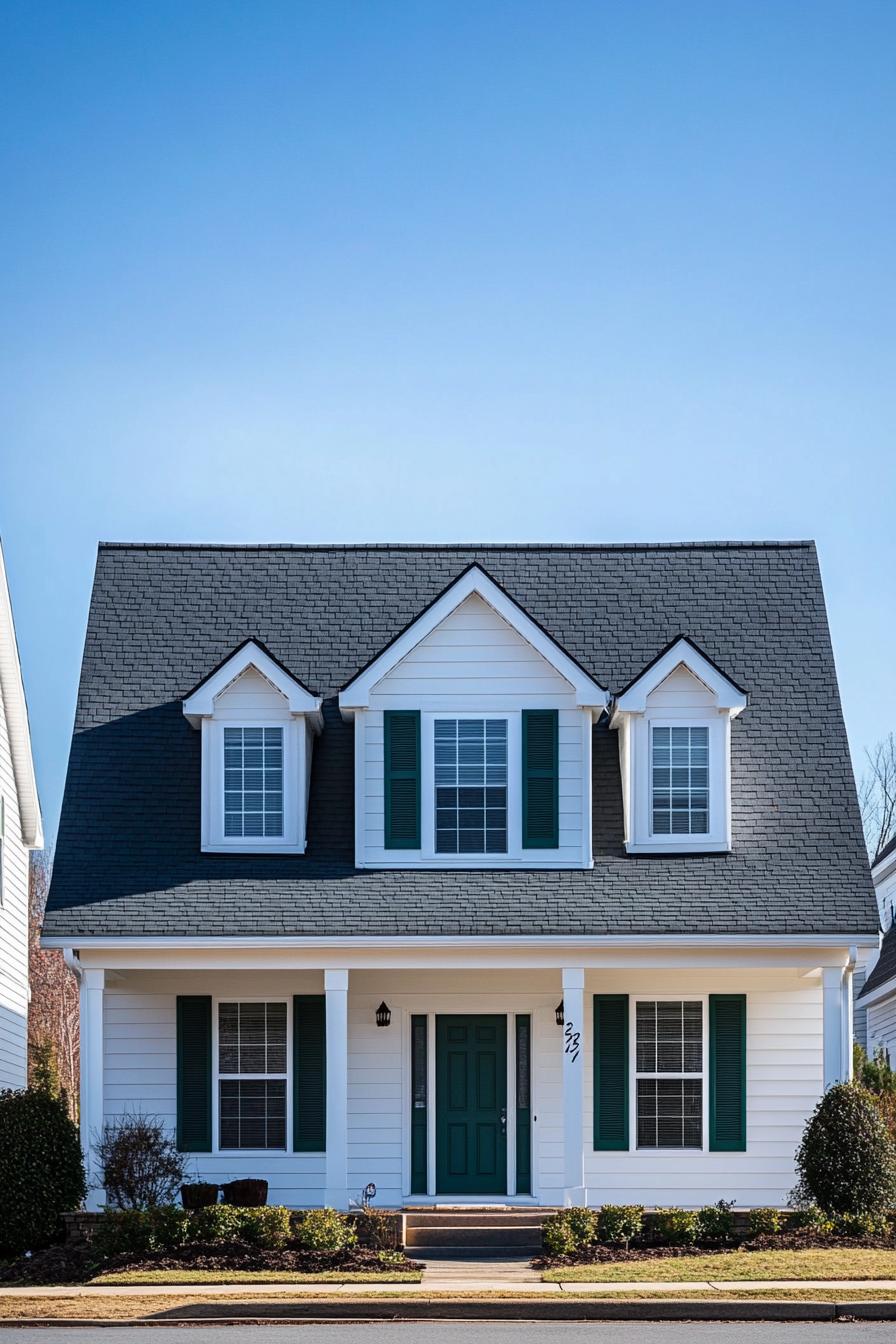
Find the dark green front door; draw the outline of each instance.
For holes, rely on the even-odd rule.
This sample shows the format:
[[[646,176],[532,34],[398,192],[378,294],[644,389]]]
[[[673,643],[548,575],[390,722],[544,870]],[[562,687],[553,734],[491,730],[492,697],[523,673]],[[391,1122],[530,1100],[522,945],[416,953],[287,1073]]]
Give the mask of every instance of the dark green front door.
[[[507,1194],[506,1113],[507,1097],[506,1016],[439,1016],[436,1020],[436,1146],[438,1194]]]

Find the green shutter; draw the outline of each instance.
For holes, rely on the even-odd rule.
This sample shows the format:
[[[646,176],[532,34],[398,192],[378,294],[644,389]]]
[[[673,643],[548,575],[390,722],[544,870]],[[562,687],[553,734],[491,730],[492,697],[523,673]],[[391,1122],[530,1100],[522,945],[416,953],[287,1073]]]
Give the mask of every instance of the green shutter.
[[[385,810],[384,843],[386,849],[416,849],[420,847],[420,711],[384,711],[384,774]]]
[[[428,1181],[427,1158],[428,1072],[428,1024],[426,1015],[412,1015],[411,1023],[411,1194],[426,1194]]]
[[[296,995],[293,1000],[293,1149],[298,1152],[324,1152],[326,1147],[326,1028],[324,995]]]
[[[523,806],[522,844],[526,849],[555,849],[559,846],[558,761],[558,710],[523,710],[522,714]]]
[[[515,1020],[516,1028],[516,1194],[531,1194],[531,1019],[529,1015],[517,1015]]]
[[[742,994],[709,995],[709,1146],[711,1151],[746,1151],[746,996]]]
[[[595,995],[594,1001],[594,1149],[599,1150],[629,1150],[629,1000],[627,995]]]
[[[212,1001],[210,996],[177,996],[176,1003],[176,1094],[176,1113],[177,1147],[182,1152],[210,1152],[212,1147]]]

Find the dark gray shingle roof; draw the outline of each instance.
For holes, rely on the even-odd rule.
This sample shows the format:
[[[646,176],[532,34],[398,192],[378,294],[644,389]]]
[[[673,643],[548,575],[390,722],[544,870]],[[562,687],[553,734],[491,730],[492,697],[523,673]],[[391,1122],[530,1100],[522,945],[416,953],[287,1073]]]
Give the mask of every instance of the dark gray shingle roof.
[[[225,546],[103,545],[99,553],[45,933],[76,938],[91,935],[545,935],[874,932],[877,920],[840,706],[815,548],[808,543],[721,544],[680,546]],[[335,694],[471,562],[479,563],[601,684],[617,690],[630,681],[679,633],[687,633],[751,698],[733,727],[733,854],[630,858],[624,854],[617,740],[605,721],[594,730],[594,870],[575,872],[357,872],[353,866],[353,728],[341,720]],[[325,730],[315,745],[307,854],[302,856],[203,855],[199,848],[199,736],[184,719],[180,700],[219,662],[249,636],[256,637],[301,681],[324,697]]]

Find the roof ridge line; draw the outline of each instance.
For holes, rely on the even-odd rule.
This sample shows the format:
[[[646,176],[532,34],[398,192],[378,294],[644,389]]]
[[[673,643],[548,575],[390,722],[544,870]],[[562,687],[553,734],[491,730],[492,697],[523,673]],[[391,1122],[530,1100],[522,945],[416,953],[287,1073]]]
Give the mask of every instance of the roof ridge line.
[[[577,551],[586,552],[609,551],[806,549],[815,547],[814,539],[782,539],[778,540],[743,540],[631,542],[349,542],[298,543],[294,542],[217,542],[98,541],[98,550],[280,551],[322,552],[327,551],[425,551],[429,552],[510,551],[528,552],[541,551]]]

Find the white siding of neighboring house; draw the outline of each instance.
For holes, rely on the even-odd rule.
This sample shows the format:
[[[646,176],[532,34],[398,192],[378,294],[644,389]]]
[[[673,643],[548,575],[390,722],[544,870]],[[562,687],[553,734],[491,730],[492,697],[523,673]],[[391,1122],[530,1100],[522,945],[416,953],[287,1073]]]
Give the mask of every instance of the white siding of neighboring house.
[[[556,708],[559,712],[559,849],[540,855],[528,850],[522,859],[495,858],[492,867],[582,866],[590,860],[590,837],[582,823],[588,809],[590,762],[590,715],[576,706],[573,688],[548,662],[479,596],[474,593],[422,640],[403,660],[377,683],[370,694],[370,708],[356,717],[356,732],[362,733],[363,782],[358,861],[375,865],[389,860],[384,847],[384,767],[383,710],[414,709],[444,713],[489,711],[515,714],[527,708]],[[518,739],[511,726],[509,768],[520,771]],[[424,771],[422,806],[432,808],[435,804]],[[409,868],[421,860],[411,851],[401,851],[400,866]]]
[[[867,1026],[868,1052],[872,1056],[880,1046],[887,1052],[891,1065],[896,1066],[896,992],[887,998],[871,1005],[867,1010]]]
[[[793,1157],[806,1119],[822,1092],[822,1029],[820,985],[789,971],[588,971],[585,1041],[585,1098],[586,1180],[591,1201],[697,1206],[724,1198],[742,1205],[782,1205],[794,1183]],[[529,1013],[532,1018],[533,1197],[542,1204],[560,1203],[563,1165],[562,1033],[554,1021],[560,975],[546,971],[352,971],[349,992],[348,1188],[355,1197],[369,1180],[377,1185],[379,1206],[397,1206],[408,1199],[409,1145],[409,1018],[413,1013]],[[745,992],[748,996],[748,1150],[743,1153],[660,1152],[596,1153],[592,1150],[591,995],[596,992],[662,995]],[[107,1116],[137,1111],[160,1115],[173,1130],[176,1111],[175,1007],[177,993],[207,993],[224,998],[283,997],[322,990],[321,972],[146,972],[110,975],[105,997],[105,1107]],[[239,1176],[261,1176],[270,1181],[270,1200],[300,1207],[323,1202],[325,1156],[288,1153],[194,1155],[196,1174],[220,1182]],[[376,1028],[375,1007],[384,997],[393,1012],[391,1027]]]
[[[0,693],[0,794],[4,799],[5,837],[2,843],[2,905],[0,909],[0,1088],[23,1087],[27,1078],[28,946],[28,885],[29,851],[22,843],[18,795],[13,772],[7,721]]]
[[[867,978],[867,969],[863,966],[857,965],[853,975],[853,1032],[854,1040],[868,1052],[868,1012],[863,1001],[859,998]]]

